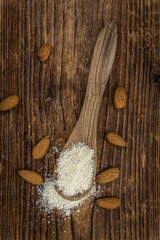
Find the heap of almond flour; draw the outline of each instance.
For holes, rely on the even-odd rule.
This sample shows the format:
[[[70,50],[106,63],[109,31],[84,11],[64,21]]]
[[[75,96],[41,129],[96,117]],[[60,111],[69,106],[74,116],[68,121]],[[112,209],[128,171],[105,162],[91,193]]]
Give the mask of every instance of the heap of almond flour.
[[[55,181],[51,178],[47,178],[41,186],[37,187],[40,198],[39,202],[43,205],[48,212],[54,209],[58,209],[62,213],[65,215],[70,215],[73,211],[73,209],[83,204],[86,200],[95,196],[96,188],[97,187],[93,186],[87,196],[81,199],[76,201],[72,201],[65,199],[56,192],[54,185],[56,184],[61,191],[68,196],[72,196],[78,193],[82,193],[83,194],[86,190],[90,188],[92,184],[95,165],[94,160],[94,150],[90,148],[86,145],[82,143],[77,144],[72,146],[71,149],[66,150],[60,154],[58,161],[57,168],[57,180]]]

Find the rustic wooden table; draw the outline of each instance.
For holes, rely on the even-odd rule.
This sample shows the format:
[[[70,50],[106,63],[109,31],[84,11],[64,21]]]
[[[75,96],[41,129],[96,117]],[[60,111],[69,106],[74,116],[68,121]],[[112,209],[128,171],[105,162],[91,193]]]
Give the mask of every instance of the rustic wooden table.
[[[155,81],[160,81],[160,1],[138,0],[117,1],[105,0],[89,0],[85,1],[77,0],[55,0],[11,1],[0,0],[0,72],[1,76],[0,87],[0,101],[12,94],[17,94],[20,98],[20,103],[17,108],[7,112],[0,113],[0,175],[1,195],[0,216],[0,239],[4,240],[15,239],[27,240],[52,239],[65,240],[75,239],[114,240],[118,239],[125,240],[160,240],[160,183],[160,145],[159,141],[160,131],[160,87]],[[62,148],[70,135],[76,123],[82,107],[87,83],[89,69],[94,48],[98,35],[109,19],[114,19],[118,26],[118,48],[110,78],[103,99],[100,111],[98,130],[98,170],[114,166],[120,168],[120,179],[106,186],[107,190],[102,196],[113,196],[121,198],[121,208],[110,211],[96,207],[91,208],[89,204],[82,208],[80,214],[76,213],[72,215],[70,219],[61,217],[55,210],[50,214],[42,212],[36,208],[37,191],[35,187],[25,182],[18,176],[17,171],[24,168],[34,170],[42,174],[48,173],[52,174],[56,155],[49,159],[35,161],[31,154],[33,147],[40,139],[47,135],[51,138],[52,144]],[[113,104],[113,92],[119,83],[126,88],[128,96],[127,107],[123,110],[116,110]],[[124,149],[113,146],[106,142],[106,131],[115,131],[127,140],[128,148]],[[46,63],[40,63],[35,54],[39,47],[48,41],[52,46],[52,52]]]

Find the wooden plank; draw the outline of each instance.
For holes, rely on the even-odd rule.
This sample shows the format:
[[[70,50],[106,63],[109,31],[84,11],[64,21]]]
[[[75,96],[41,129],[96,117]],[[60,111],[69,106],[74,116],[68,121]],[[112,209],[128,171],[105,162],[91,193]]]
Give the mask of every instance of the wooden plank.
[[[160,146],[159,140],[160,132],[160,87],[154,81],[160,78],[160,50],[159,46],[160,26],[160,10],[159,1],[139,0],[116,1],[96,0],[79,1],[59,0],[10,1],[0,0],[0,77],[0,101],[12,94],[20,95],[20,103],[18,107],[7,112],[0,113],[0,199],[0,239],[68,239],[93,239],[98,240],[115,239],[160,240],[160,180],[159,152]],[[104,197],[109,196],[121,197],[121,208],[109,211],[93,206],[89,202],[82,208],[80,213],[75,213],[69,218],[64,218],[55,210],[50,214],[40,211],[36,206],[38,195],[35,187],[28,184],[19,178],[17,171],[23,168],[35,170],[43,175],[48,174],[52,175],[56,157],[35,161],[31,155],[33,147],[42,137],[49,135],[53,146],[63,147],[70,135],[76,123],[83,104],[87,83],[88,75],[94,47],[99,33],[109,19],[115,19],[118,26],[118,47],[116,57],[109,81],[104,94],[100,110],[98,132],[98,171],[112,166],[120,168],[120,178],[114,182],[105,185]],[[127,89],[128,99],[126,108],[122,110],[116,110],[113,103],[113,93],[119,83]],[[128,146],[127,150],[112,146],[106,142],[105,135],[107,131],[115,131],[127,140]],[[47,42],[51,43],[52,51],[47,63],[40,63],[35,54],[40,46]]]

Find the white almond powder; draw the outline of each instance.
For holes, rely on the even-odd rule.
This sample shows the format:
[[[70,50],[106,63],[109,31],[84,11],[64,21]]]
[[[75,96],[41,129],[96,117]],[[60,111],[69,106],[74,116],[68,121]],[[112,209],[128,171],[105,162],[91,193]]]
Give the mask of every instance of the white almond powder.
[[[77,144],[72,146],[72,148],[61,153],[58,160],[58,164],[57,173],[58,177],[57,181],[53,181],[52,175],[45,176],[45,180],[43,184],[36,187],[39,196],[39,200],[37,201],[38,209],[39,207],[42,211],[53,212],[53,209],[56,209],[60,211],[60,214],[68,216],[75,211],[78,213],[80,212],[79,206],[84,205],[87,199],[90,200],[92,199],[101,192],[101,187],[97,186],[97,190],[94,184],[87,196],[80,200],[74,201],[67,200],[58,194],[54,187],[55,183],[64,193],[70,196],[74,195],[78,193],[82,193],[91,187],[95,165],[94,160],[94,150],[89,148],[89,147],[82,143]]]
[[[90,188],[92,183],[95,165],[94,158],[94,150],[90,148],[86,145],[83,143],[79,143],[75,145],[73,145],[71,149],[68,149],[61,153],[59,158],[57,162],[58,163],[56,173],[57,171],[57,177],[56,184],[59,190],[64,194],[70,197],[75,195],[79,193],[83,194],[84,192]]]
[[[65,199],[58,194],[54,187],[55,182],[53,180],[49,179],[45,179],[45,181],[41,186],[37,186],[37,191],[39,196],[40,194],[40,200],[36,203],[40,206],[45,208],[45,211],[52,212],[54,208],[60,210],[60,213],[64,215],[68,216],[73,212],[75,207],[81,206],[86,200],[95,197],[96,189],[96,188],[94,185],[88,195],[82,199],[76,201],[72,201]],[[81,210],[76,210],[79,211]]]

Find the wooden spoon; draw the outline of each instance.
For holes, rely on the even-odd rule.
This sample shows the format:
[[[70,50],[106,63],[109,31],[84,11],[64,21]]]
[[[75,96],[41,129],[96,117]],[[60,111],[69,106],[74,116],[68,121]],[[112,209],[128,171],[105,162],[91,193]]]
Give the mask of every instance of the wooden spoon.
[[[63,150],[71,148],[72,144],[75,144],[80,142],[84,143],[94,150],[95,154],[94,158],[95,162],[95,169],[92,183],[94,183],[96,173],[97,157],[97,125],[101,100],[109,77],[115,56],[116,52],[117,44],[117,27],[114,21],[109,21],[107,25],[103,28],[97,40],[94,51],[91,64],[88,80],[88,83],[84,102],[83,107],[76,125],[72,133],[63,149]],[[60,191],[55,184],[55,188],[60,195],[65,198],[69,200],[78,200],[86,196],[91,189],[90,187],[84,194],[80,194],[69,197],[65,195]],[[53,179],[56,180],[57,176],[54,170]],[[56,164],[55,169],[58,168]]]

